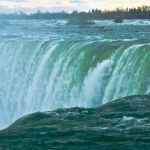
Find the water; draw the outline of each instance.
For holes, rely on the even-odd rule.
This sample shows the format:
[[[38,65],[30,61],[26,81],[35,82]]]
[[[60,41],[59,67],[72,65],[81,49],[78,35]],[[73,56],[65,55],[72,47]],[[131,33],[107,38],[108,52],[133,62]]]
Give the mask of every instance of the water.
[[[1,24],[0,35],[0,115],[0,129],[5,128],[17,119],[25,115],[39,111],[47,111],[54,110],[58,108],[83,107],[87,108],[96,107],[121,97],[140,94],[147,94],[150,90],[150,45],[149,40],[150,36],[149,21],[145,20],[141,21],[137,20],[126,21],[122,24],[116,24],[111,21],[96,21],[96,24],[88,27],[66,26],[66,20],[58,20],[55,22],[47,20],[33,20],[31,21],[9,21],[5,24]],[[100,25],[105,25],[104,29],[98,29]]]
[[[101,150],[109,149],[130,150],[136,149],[137,150],[145,150],[149,149],[150,131],[150,96],[137,96],[133,96],[125,97],[115,101],[113,101],[99,107],[93,108],[79,108],[77,107],[65,109],[65,108],[58,109],[54,111],[42,112],[33,113],[33,114],[22,117],[5,130],[0,131],[0,149],[24,150],[29,149],[52,149],[56,150],[61,149],[71,149],[75,150],[79,149],[84,150],[90,149]]]

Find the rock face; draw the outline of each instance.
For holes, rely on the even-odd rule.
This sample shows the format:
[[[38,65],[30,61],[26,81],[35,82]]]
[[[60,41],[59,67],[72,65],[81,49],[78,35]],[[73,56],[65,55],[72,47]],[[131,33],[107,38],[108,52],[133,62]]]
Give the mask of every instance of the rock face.
[[[150,131],[150,96],[144,95],[139,96],[135,95],[122,98],[108,103],[102,106],[95,108],[77,108],[79,107],[64,109],[59,109],[55,111],[49,112],[38,112],[21,118],[5,130],[0,131],[0,149],[13,149],[17,150],[24,149],[78,149],[85,150],[90,149],[103,150],[108,149],[131,150],[135,149],[138,150],[145,149],[149,149]]]

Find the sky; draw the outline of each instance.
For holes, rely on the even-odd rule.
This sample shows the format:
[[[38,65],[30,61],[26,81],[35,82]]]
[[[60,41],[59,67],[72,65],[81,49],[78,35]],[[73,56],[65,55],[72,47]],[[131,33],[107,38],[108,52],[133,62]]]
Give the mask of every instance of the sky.
[[[0,0],[0,13],[10,13],[17,12],[21,11],[30,14],[28,13],[33,13],[38,11],[36,10],[40,10],[43,12],[47,11],[52,12],[60,12],[64,10],[65,12],[69,12],[69,13],[75,10],[82,11],[87,11],[93,9],[99,9],[103,10],[108,9],[114,9],[118,7],[122,7],[126,8],[127,7],[135,7],[143,5],[143,4],[148,5],[150,6],[150,0]]]

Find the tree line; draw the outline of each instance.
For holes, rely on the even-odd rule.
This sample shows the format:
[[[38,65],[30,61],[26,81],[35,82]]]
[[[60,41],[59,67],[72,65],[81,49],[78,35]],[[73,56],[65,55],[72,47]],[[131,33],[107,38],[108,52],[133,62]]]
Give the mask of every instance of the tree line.
[[[71,13],[64,12],[64,11],[56,13],[45,12],[37,11],[36,13],[28,15],[23,12],[16,13],[10,14],[0,14],[0,20],[13,20],[32,19],[71,19],[86,20],[90,20],[95,19],[93,20],[108,19],[114,19],[119,16],[120,18],[125,19],[150,19],[150,6],[143,5],[141,6],[130,8],[125,8],[119,7],[121,8],[117,8],[114,10],[108,10],[106,9],[102,11],[103,10],[95,9],[89,10],[89,12],[82,12],[74,11]]]

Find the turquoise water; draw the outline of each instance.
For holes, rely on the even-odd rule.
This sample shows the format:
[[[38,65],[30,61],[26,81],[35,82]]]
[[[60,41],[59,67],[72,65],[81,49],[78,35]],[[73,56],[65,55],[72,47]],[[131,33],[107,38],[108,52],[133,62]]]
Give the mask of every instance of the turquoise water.
[[[0,31],[0,115],[0,128],[3,129],[22,116],[39,111],[51,111],[60,108],[80,107],[91,108],[99,106],[121,97],[132,95],[138,95],[147,94],[150,90],[150,45],[149,40],[150,36],[149,21],[145,20],[141,24],[141,21],[137,20],[126,21],[122,24],[116,24],[111,21],[99,21],[94,25],[85,27],[71,26],[65,26],[66,20],[58,20],[55,22],[47,20],[42,21],[9,21],[6,25],[2,24]],[[104,26],[104,29],[99,29],[98,26]]]

